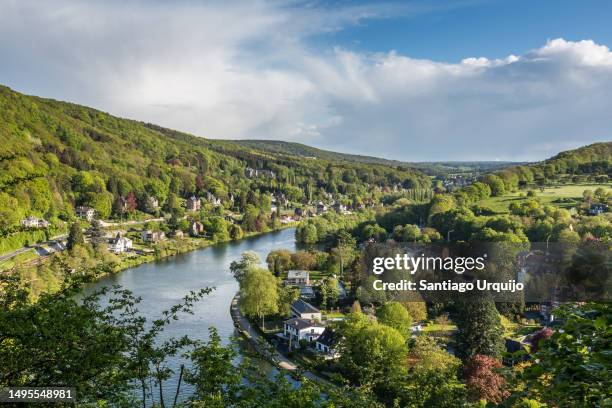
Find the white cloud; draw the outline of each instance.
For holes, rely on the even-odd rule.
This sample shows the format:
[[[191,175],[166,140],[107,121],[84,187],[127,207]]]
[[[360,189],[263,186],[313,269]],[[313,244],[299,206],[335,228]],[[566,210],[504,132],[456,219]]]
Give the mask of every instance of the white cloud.
[[[459,63],[443,63],[410,57],[393,52],[366,54],[332,46],[314,49],[308,38],[372,18],[385,18],[390,15],[431,12],[427,8],[392,4],[327,8],[309,3],[223,2],[202,3],[186,0],[178,2],[138,1],[41,2],[13,0],[0,4],[0,82],[22,91],[91,105],[118,115],[151,122],[203,136],[221,138],[267,138],[298,141],[349,152],[384,156],[403,160],[482,159],[534,160],[596,140],[610,139],[612,124],[607,107],[612,96],[612,54],[608,48],[589,40],[576,42],[556,39],[523,55],[496,59],[468,56]]]

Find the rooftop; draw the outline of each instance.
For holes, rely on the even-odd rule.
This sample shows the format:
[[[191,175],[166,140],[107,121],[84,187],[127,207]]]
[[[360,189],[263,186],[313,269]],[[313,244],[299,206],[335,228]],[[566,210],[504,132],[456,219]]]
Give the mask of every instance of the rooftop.
[[[311,327],[324,327],[320,324],[319,324],[313,320],[307,320],[299,318],[293,318],[283,322],[287,325],[293,326],[294,327],[298,330],[302,330]]]
[[[301,314],[304,313],[320,313],[320,310],[308,303],[302,300],[303,299],[298,299],[297,301],[293,303],[291,307],[297,312]]]
[[[337,340],[338,336],[336,332],[332,329],[328,327],[324,331],[321,336],[317,339],[317,342],[327,346],[330,347],[334,345],[334,344]]]
[[[289,270],[288,273],[288,279],[296,279],[301,278],[305,279],[309,277],[309,272],[305,270]]]

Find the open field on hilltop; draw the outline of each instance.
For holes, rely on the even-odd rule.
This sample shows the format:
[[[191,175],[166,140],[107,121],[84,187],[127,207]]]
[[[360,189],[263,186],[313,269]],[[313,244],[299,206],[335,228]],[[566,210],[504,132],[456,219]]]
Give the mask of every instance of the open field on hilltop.
[[[589,189],[594,190],[600,187],[606,188],[612,194],[612,189],[609,184],[572,184],[568,185],[561,185],[553,187],[546,187],[543,192],[535,186],[533,189],[536,193],[536,197],[544,204],[551,204],[563,208],[569,208],[578,205],[582,200],[583,191]],[[514,202],[520,203],[533,197],[526,197],[527,190],[522,190],[510,193],[497,197],[493,197],[480,201],[479,204],[483,206],[488,207],[498,213],[508,213],[510,204]],[[572,201],[558,203],[554,202],[559,199],[572,199]]]

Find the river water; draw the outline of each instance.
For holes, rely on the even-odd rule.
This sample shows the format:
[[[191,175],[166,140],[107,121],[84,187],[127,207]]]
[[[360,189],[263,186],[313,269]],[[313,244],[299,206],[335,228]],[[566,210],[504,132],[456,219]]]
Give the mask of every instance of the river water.
[[[143,298],[138,308],[149,322],[160,317],[163,311],[180,302],[183,296],[190,291],[206,287],[216,287],[214,291],[195,305],[193,315],[183,314],[178,321],[172,322],[166,329],[161,339],[186,335],[193,339],[207,339],[209,327],[214,326],[226,343],[234,333],[234,327],[230,312],[231,301],[238,288],[238,284],[229,271],[229,264],[240,257],[243,252],[250,250],[257,252],[265,264],[265,259],[270,250],[282,248],[295,250],[294,228],[290,228],[253,237],[238,241],[220,244],[178,255],[158,262],[141,265],[104,278],[92,285],[87,292],[106,286],[117,284]],[[169,403],[174,395],[181,359],[177,358],[170,361],[170,365],[177,373],[164,387],[165,400]],[[182,386],[181,400],[189,395],[191,389]],[[262,371],[272,370],[270,366],[261,362]]]

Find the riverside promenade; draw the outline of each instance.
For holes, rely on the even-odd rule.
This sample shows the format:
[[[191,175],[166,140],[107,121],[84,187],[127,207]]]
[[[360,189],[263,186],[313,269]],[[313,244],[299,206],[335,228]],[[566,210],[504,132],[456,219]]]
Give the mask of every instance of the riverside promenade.
[[[257,352],[268,361],[272,362],[275,366],[288,372],[297,377],[301,376],[309,380],[314,381],[329,386],[335,386],[334,384],[314,373],[306,370],[302,370],[294,363],[282,354],[264,338],[258,330],[250,323],[246,317],[242,315],[239,305],[239,294],[236,294],[232,300],[230,311],[236,328],[252,345]]]

